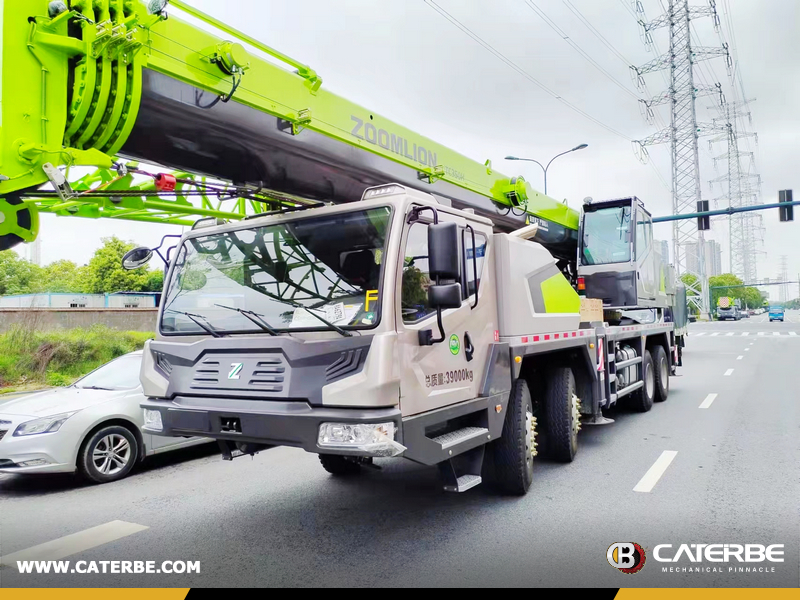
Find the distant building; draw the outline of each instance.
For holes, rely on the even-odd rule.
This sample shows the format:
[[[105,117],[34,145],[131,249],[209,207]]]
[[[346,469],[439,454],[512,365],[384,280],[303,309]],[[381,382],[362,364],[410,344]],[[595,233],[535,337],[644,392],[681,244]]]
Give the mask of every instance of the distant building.
[[[160,294],[154,293],[133,293],[122,292],[107,294],[52,293],[17,295],[0,297],[0,308],[56,308],[95,309],[112,308],[121,309],[156,308],[160,300]]]
[[[722,252],[720,244],[714,240],[705,240],[705,255],[706,275],[709,277],[717,276],[722,274]],[[689,243],[684,246],[686,254],[686,265],[688,270],[695,273],[699,270],[697,251],[697,243]]]
[[[660,251],[662,259],[665,263],[671,264],[669,248],[669,242],[664,240],[660,241],[656,241],[656,246]]]

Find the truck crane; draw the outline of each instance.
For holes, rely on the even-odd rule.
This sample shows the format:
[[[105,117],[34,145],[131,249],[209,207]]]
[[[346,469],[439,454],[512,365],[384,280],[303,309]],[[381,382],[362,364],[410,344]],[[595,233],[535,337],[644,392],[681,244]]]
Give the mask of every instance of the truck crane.
[[[622,403],[643,413],[668,397],[670,376],[680,364],[686,321],[685,296],[653,245],[651,216],[638,198],[593,202],[576,211],[532,189],[522,177],[508,177],[325,90],[316,71],[178,0],[19,1],[2,5],[3,126],[0,141],[0,249],[36,238],[39,213],[192,225],[170,250],[156,339],[146,345],[141,373],[146,431],[158,435],[199,435],[218,439],[225,460],[254,453],[270,445],[296,446],[319,455],[323,468],[335,475],[355,474],[378,457],[402,457],[440,469],[446,491],[464,492],[488,478],[508,493],[523,494],[529,489],[539,448],[558,462],[574,460],[581,426],[610,424],[602,411]],[[138,248],[124,257],[125,268],[141,268],[159,249]],[[174,17],[173,7],[207,23],[217,34]],[[69,170],[82,165],[97,170],[71,182]],[[141,163],[162,165],[164,172],[148,172]]]

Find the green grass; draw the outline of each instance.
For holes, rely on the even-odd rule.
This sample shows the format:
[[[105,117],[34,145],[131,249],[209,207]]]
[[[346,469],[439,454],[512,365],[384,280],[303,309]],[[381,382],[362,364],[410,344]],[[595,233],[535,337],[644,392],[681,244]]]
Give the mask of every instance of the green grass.
[[[56,387],[70,385],[77,379],[108,361],[143,347],[145,341],[155,336],[149,332],[126,332],[114,330],[100,324],[87,329],[53,330],[45,331],[23,326],[15,326],[0,336],[0,393],[18,389],[29,389],[39,387]]]

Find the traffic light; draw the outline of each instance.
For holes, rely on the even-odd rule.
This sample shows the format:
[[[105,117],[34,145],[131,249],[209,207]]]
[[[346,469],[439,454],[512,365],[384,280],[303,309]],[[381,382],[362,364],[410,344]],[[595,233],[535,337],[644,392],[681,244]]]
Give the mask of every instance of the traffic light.
[[[710,216],[701,216],[697,218],[698,222],[698,231],[705,231],[710,230]],[[697,201],[697,213],[704,213],[709,211],[709,201]]]
[[[792,190],[783,190],[779,192],[779,203],[791,203],[787,206],[779,208],[780,222],[786,222],[793,221],[793,205],[790,204],[793,202],[793,194]]]

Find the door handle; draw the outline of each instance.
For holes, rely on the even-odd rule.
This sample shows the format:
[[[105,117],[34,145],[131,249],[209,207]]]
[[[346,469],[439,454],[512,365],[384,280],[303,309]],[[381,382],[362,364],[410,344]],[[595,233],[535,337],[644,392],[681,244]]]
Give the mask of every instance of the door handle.
[[[464,336],[465,344],[465,355],[468,362],[472,362],[474,355],[474,347],[468,332],[465,332]]]

